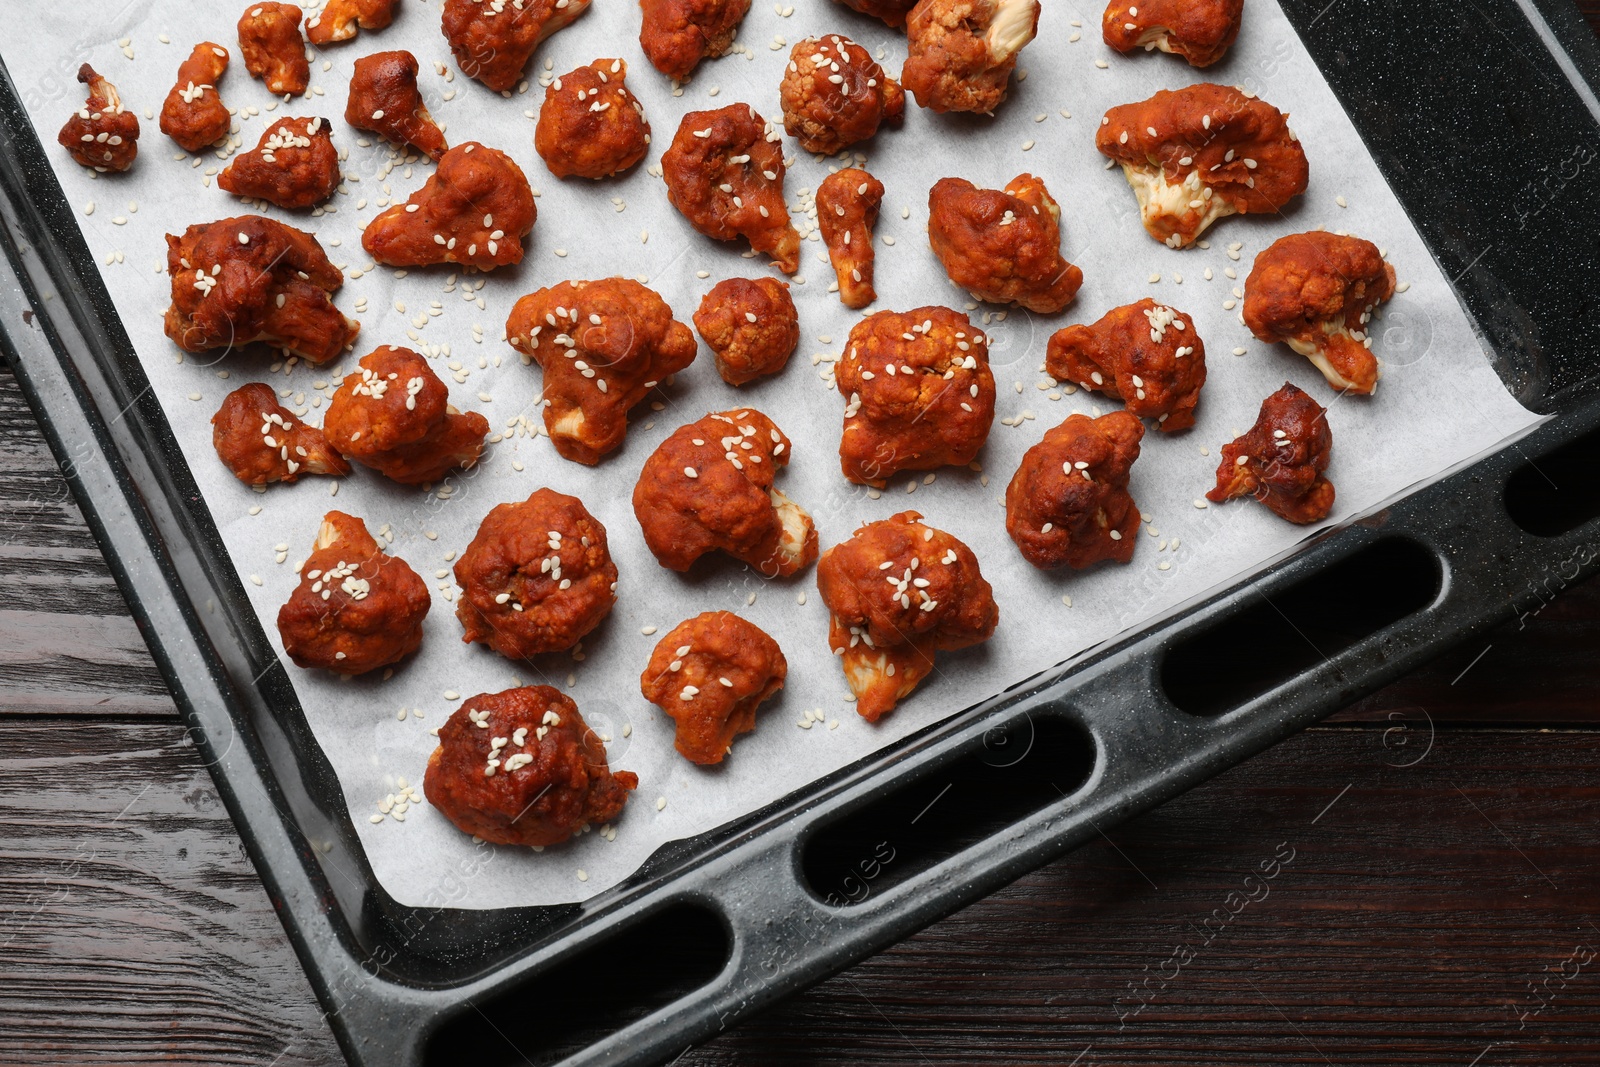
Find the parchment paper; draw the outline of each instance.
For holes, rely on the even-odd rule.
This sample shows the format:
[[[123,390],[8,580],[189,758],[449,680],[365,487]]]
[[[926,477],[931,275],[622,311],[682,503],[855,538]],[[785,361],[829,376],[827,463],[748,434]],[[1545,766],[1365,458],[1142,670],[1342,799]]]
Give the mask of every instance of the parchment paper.
[[[266,631],[277,644],[275,620],[325,509],[357,513],[436,590],[422,652],[389,677],[348,680],[287,667],[316,736],[337,770],[356,827],[382,885],[405,905],[439,904],[439,887],[476,846],[425,803],[373,824],[378,802],[406,781],[418,791],[435,730],[466,696],[535,681],[562,686],[609,741],[611,766],[638,772],[641,785],[608,839],[599,829],[541,853],[505,848],[461,890],[456,906],[484,908],[579,901],[620,882],[663,842],[706,831],[1255,567],[1307,535],[1249,500],[1201,509],[1194,503],[1212,483],[1219,446],[1253,422],[1260,400],[1290,379],[1329,407],[1339,522],[1492,447],[1536,422],[1503,389],[1464,313],[1275,2],[1249,0],[1242,34],[1227,61],[1203,74],[1161,53],[1121,58],[1099,42],[1099,8],[1049,0],[1010,97],[994,118],[936,116],[909,103],[905,125],[857,148],[888,188],[878,232],[878,310],[968,301],[945,277],[925,245],[927,188],[945,174],[998,188],[1023,170],[1041,175],[1064,208],[1065,250],[1087,281],[1063,315],[994,314],[987,323],[1000,400],[982,469],[899,476],[879,495],[843,482],[836,455],[843,404],[813,355],[837,356],[857,315],[837,302],[822,242],[808,242],[792,291],[801,312],[803,344],[783,375],[734,391],[717,377],[708,351],[633,422],[625,447],[593,469],[559,459],[548,441],[507,427],[538,424],[539,377],[500,338],[515,298],[558,280],[622,274],[647,278],[685,322],[716,280],[773,269],[692,231],[670,207],[653,169],[685,112],[744,101],[779,122],[778,86],[790,43],[832,31],[859,39],[895,74],[907,51],[903,37],[826,0],[758,1],[741,28],[741,52],[703,65],[679,97],[642,57],[632,0],[602,0],[539,50],[529,77],[620,54],[656,132],[649,159],[623,178],[596,183],[552,178],[531,148],[541,87],[502,98],[454,70],[433,0],[407,0],[393,27],[315,55],[311,95],[277,102],[242,69],[234,26],[244,4],[135,0],[108,17],[105,4],[16,5],[0,50],[33,116],[92,250]],[[939,672],[876,727],[853,714],[811,573],[774,583],[725,558],[684,578],[660,568],[644,547],[628,498],[644,457],[683,421],[743,404],[765,410],[795,441],[795,459],[778,486],[814,513],[825,549],[861,523],[913,507],[973,546],[1002,608],[998,634],[983,647],[940,658]],[[330,121],[351,178],[329,212],[269,212],[315,233],[350,278],[336,302],[363,322],[356,352],[330,368],[278,367],[259,351],[179,360],[159,320],[169,295],[162,234],[246,210],[207,179],[224,161],[181,153],[152,120],[190,47],[203,38],[228,46],[234,63],[220,86],[247,149],[277,117],[319,115]],[[1000,499],[1024,451],[1070,412],[1105,413],[1111,401],[1037,387],[1049,333],[1147,294],[1191,315],[1207,345],[1210,374],[1191,432],[1147,435],[1130,487],[1148,520],[1131,565],[1046,575],[1026,565],[1005,535]],[[212,451],[209,419],[230,389],[267,379],[314,423],[354,358],[385,342],[427,350],[458,407],[483,411],[499,435],[479,466],[428,492],[393,485],[364,468],[337,483],[318,477],[258,494],[234,480]],[[1130,189],[1093,149],[1094,128],[1106,108],[1203,79],[1243,85],[1288,112],[1311,161],[1310,192],[1278,218],[1225,219],[1210,231],[1210,250],[1170,251],[1143,234]],[[367,271],[359,234],[384,201],[402,202],[432,171],[424,162],[396,165],[392,149],[342,122],[350,65],[362,54],[401,47],[419,56],[425,100],[453,143],[475,139],[511,152],[541,195],[531,251],[521,267],[476,276],[449,269]],[[616,611],[573,655],[517,664],[461,641],[447,569],[493,504],[524,498],[541,484],[578,495],[607,527],[621,576]],[[1258,251],[1283,234],[1318,227],[1356,232],[1383,246],[1407,288],[1373,326],[1385,374],[1376,397],[1339,399],[1303,357],[1252,341],[1229,302]],[[671,722],[641,698],[637,677],[657,639],[680,620],[707,609],[734,609],[774,635],[789,658],[789,683],[719,768],[696,768],[673,752]],[[58,127],[85,99],[72,74],[87,59],[117,85],[143,122],[138,163],[129,175],[93,177],[54,144]],[[788,197],[797,206],[829,170],[789,142]],[[827,722],[799,729],[808,708]]]

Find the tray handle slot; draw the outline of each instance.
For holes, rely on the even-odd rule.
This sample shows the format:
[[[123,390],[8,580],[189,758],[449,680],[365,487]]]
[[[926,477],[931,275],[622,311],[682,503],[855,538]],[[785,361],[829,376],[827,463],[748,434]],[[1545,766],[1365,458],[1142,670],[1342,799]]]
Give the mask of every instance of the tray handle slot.
[[[800,872],[809,892],[829,906],[853,906],[908,880],[1079,790],[1089,779],[1096,762],[1096,744],[1079,724],[1060,714],[1024,713],[984,732],[961,756],[937,763],[808,833],[801,851]]]
[[[723,971],[733,951],[730,931],[716,911],[680,900],[583,948],[525,981],[463,1008],[434,1029],[426,1040],[421,1059],[422,1067],[450,1067],[469,1063],[477,1067],[542,1067],[575,1055],[658,1010],[707,986]]]
[[[1533,459],[1513,472],[1506,483],[1504,505],[1513,522],[1524,531],[1539,537],[1555,537],[1569,532],[1600,516],[1600,430],[1594,430]]]
[[[1174,644],[1162,659],[1159,682],[1170,700],[1180,710],[1195,716],[1216,716],[1235,709],[1322,664],[1379,632],[1437,602],[1445,578],[1438,558],[1428,549],[1408,538],[1388,537],[1377,541],[1283,590],[1252,590],[1235,612]]]

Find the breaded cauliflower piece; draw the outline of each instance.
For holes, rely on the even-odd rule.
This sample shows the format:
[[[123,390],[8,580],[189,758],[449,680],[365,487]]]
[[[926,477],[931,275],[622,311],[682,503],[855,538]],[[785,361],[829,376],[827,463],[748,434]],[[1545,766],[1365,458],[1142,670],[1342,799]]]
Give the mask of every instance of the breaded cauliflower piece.
[[[402,205],[396,204],[376,216],[363,231],[362,246],[377,262],[406,268],[451,262],[485,271],[522,261],[525,239],[533,228],[537,214],[531,188],[521,168],[505,153],[469,141],[445,152],[434,175]]]
[[[1041,9],[1041,0],[921,0],[906,18],[910,52],[902,68],[902,83],[921,106],[937,112],[971,112],[990,115],[1006,98],[1008,83],[1020,50],[1035,38]]]
[[[623,443],[627,430],[627,413],[663,380],[690,365],[698,350],[690,327],[673,319],[671,308],[655,292],[630,279],[613,278],[596,281],[566,281],[519,298],[507,321],[507,340],[518,351],[536,361],[543,370],[544,423],[554,447],[565,458],[592,466]]]
[[[578,499],[542,487],[520,503],[502,503],[489,512],[453,570],[463,591],[456,613],[464,628],[463,642],[480,642],[511,660],[571,649],[609,614],[616,599],[617,569],[610,556],[605,528]]]
[[[58,141],[80,165],[102,172],[126,172],[136,159],[140,128],[137,116],[123,105],[115,86],[86,63],[78,69],[77,79],[89,88],[86,103],[70,117],[59,132]]]
[[[351,471],[349,463],[330,447],[322,430],[308,425],[279,403],[271,386],[254,382],[230,392],[212,419],[213,443],[220,459],[239,480],[248,485],[264,485],[275,482],[294,483],[302,474],[345,475]]]
[[[348,675],[364,674],[396,663],[419,649],[431,598],[424,582],[403,559],[385,554],[359,518],[337,511],[327,512],[316,535],[313,551],[302,566],[300,582],[277,615],[277,625],[284,650],[300,668],[322,668]]]
[[[587,8],[591,0],[443,0],[442,29],[461,71],[491,89],[507,95],[519,85],[529,61],[541,42],[578,18]]]
[[[809,513],[773,487],[776,470],[789,462],[792,444],[767,416],[750,408],[709,415],[672,433],[646,461],[633,492],[633,506],[647,545],[664,568],[686,572],[702,555],[720,550],[756,569],[764,578],[788,577],[814,562],[818,554],[818,537]]]
[[[229,53],[219,45],[204,41],[195,45],[189,57],[179,66],[177,81],[164,100],[158,127],[181,147],[192,153],[211,147],[228,135],[233,117],[222,101],[217,86],[229,63]]]
[[[1105,115],[1096,135],[1096,148],[1120,165],[1139,202],[1143,225],[1152,237],[1172,248],[1189,248],[1215,220],[1234,214],[1274,212],[1307,188],[1309,170],[1305,153],[1287,124],[1287,116],[1262,100],[1230,87],[1202,82],[1177,91],[1161,90],[1145,101],[1113,107]]]
[[[964,314],[946,308],[929,306],[902,313],[884,311],[865,318],[852,329],[844,358],[836,367],[837,389],[847,399],[839,454],[844,475],[852,482],[881,487],[890,476],[902,470],[924,470],[970,463],[986,440],[994,415],[995,384],[988,362],[987,339]]]
[[[652,136],[641,102],[625,87],[626,65],[621,59],[599,59],[554,79],[546,88],[535,132],[535,149],[556,177],[606,178],[627,170],[644,158]]]
[[[359,323],[340,314],[330,298],[343,284],[343,273],[332,265],[313,235],[262,216],[246,215],[190,226],[182,236],[166,235],[172,303],[165,313],[165,333],[186,352],[236,348],[260,341],[320,364],[340,355],[359,333]]]
[[[1046,370],[1053,378],[1077,383],[1083,388],[1123,401],[1128,412],[1139,418],[1155,418],[1164,433],[1193,427],[1195,407],[1206,378],[1205,349],[1191,318],[1174,308],[1147,298],[1112,310],[1092,325],[1073,325],[1056,332],[1048,341]]]
[[[656,69],[676,81],[684,81],[703,59],[720,57],[727,51],[751,5],[751,0],[639,0],[643,15],[639,40],[642,50]]]
[[[1058,312],[1072,300],[1082,283],[1082,271],[1061,255],[1060,209],[1041,180],[1026,172],[1013,179],[1003,191],[980,189],[962,178],[943,178],[930,191],[929,241],[953,283],[991,303],[1013,304],[1044,315]]]
[[[438,162],[448,149],[445,137],[423,102],[417,80],[419,66],[414,54],[399,50],[376,53],[357,59],[354,64],[344,116],[347,123],[359,129],[370,130],[393,142],[414,147]]]
[[[837,1],[860,13],[879,19],[894,30],[903,28],[912,9],[916,6],[917,0],[839,0]]]
[[[400,0],[329,0],[323,10],[305,19],[304,28],[307,39],[319,47],[354,39],[360,30],[377,30],[389,26],[400,4]]]
[[[574,702],[554,687],[539,685],[468,697],[438,732],[439,744],[429,758],[422,787],[428,802],[464,833],[494,844],[541,848],[562,843],[592,825],[601,826],[619,817],[639,778],[632,772],[610,770],[603,741],[585,722]]]
[[[857,168],[845,168],[829,175],[819,184],[815,196],[818,224],[837,278],[837,287],[841,301],[847,307],[858,309],[868,306],[876,299],[873,234],[885,190],[881,182],[865,171]]]
[[[323,425],[329,441],[339,452],[401,484],[414,485],[436,482],[453,469],[472,467],[480,457],[489,427],[486,418],[475,412],[461,413],[448,403],[448,390],[421,355],[408,349],[382,345],[361,359],[357,370],[346,376],[330,403]]]
[[[249,74],[262,80],[270,93],[280,96],[305,94],[309,85],[310,69],[300,28],[303,13],[298,6],[273,0],[258,0],[249,4],[237,24],[242,59]]]
[[[659,706],[676,724],[675,749],[691,762],[702,765],[720,764],[737,735],[754,730],[757,707],[784,686],[788,664],[778,644],[760,628],[728,611],[705,612],[678,625],[659,641],[639,682],[645,699]]]
[[[1328,465],[1332,439],[1324,408],[1296,386],[1287,383],[1262,403],[1257,420],[1248,432],[1223,447],[1214,488],[1207,492],[1207,498],[1218,503],[1249,494],[1284,519],[1297,524],[1318,523],[1328,516],[1335,498],[1334,486],[1323,474]]]
[[[282,118],[266,129],[254,150],[237,155],[217,176],[217,185],[224,190],[245,198],[263,200],[287,209],[307,208],[323,202],[333,195],[342,180],[338,156],[327,124],[319,118]]]
[[[1094,418],[1074,413],[1028,450],[1006,490],[1006,529],[1025,559],[1036,568],[1047,570],[1066,565],[1079,570],[1104,560],[1127,563],[1134,553],[1141,516],[1128,490],[1130,468],[1139,455],[1144,428],[1138,419],[1122,410]]]
[[[1246,325],[1257,338],[1268,343],[1283,342],[1312,361],[1334,388],[1358,394],[1374,393],[1380,372],[1368,327],[1373,310],[1395,293],[1395,271],[1372,242],[1351,236],[1313,231],[1283,237],[1258,254],[1246,283],[1242,314]]]
[[[781,271],[790,275],[798,271],[800,238],[790,222],[783,189],[785,170],[780,132],[746,104],[733,104],[717,110],[686,113],[669,149],[662,156],[661,165],[670,201],[701,234],[724,242],[745,236],[754,250],[771,256]]]
[[[987,641],[997,627],[999,611],[972,551],[955,536],[922,524],[919,512],[906,511],[885,520],[864,524],[850,539],[827,550],[817,566],[817,585],[830,614],[829,645],[841,662],[859,714],[874,723],[906,696],[933,670],[936,651],[961,649]]]
[[[1105,43],[1120,53],[1157,50],[1181,56],[1197,69],[1210,66],[1221,60],[1238,36],[1243,10],[1243,0],[1139,0],[1135,3],[1124,0],[1111,0],[1104,12],[1102,30]]]
[[[861,45],[837,34],[804,39],[794,46],[779,90],[786,131],[808,152],[830,155],[874,136],[883,122],[898,126],[903,120],[905,102],[902,87],[892,79]]]
[[[746,279],[732,278],[718,283],[706,294],[693,318],[694,325],[714,354],[719,375],[729,384],[736,386],[782,371],[797,345],[800,337],[798,315],[787,283],[771,278]]]

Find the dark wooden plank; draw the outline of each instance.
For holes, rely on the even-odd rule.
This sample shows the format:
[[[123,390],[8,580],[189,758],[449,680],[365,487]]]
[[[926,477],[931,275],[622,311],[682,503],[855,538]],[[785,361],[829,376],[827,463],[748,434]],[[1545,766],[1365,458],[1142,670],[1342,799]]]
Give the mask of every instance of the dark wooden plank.
[[[312,993],[204,767],[175,720],[155,722],[8,720],[0,744],[0,1062],[23,1064],[123,1063],[326,1065],[342,1062]]]
[[[176,709],[120,593],[10,370],[0,368],[0,638],[0,715],[100,712],[122,715],[174,716]]]

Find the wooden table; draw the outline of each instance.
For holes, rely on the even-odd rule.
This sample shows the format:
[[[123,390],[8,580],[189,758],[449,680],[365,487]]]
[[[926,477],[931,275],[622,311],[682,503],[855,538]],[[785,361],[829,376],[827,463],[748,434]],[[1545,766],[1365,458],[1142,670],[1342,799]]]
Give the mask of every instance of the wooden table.
[[[680,1057],[679,1066],[822,1063],[1131,1065],[1330,1064],[1575,1067],[1600,1060],[1600,581],[1574,587],[1537,614],[1456,651],[1333,718],[877,956]],[[186,740],[170,698],[11,376],[0,370],[0,1063],[339,1065],[340,1053],[210,779]],[[1262,888],[1247,888],[1242,878],[1277,857],[1277,875]],[[1579,5],[1600,26],[1600,0]]]

